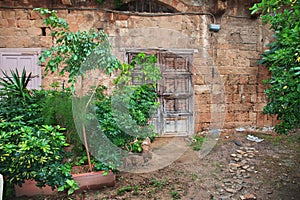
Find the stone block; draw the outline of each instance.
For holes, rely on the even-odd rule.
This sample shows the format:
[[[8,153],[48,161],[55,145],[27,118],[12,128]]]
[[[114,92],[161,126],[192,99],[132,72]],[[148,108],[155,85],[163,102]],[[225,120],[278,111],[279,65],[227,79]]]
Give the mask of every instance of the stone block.
[[[122,20],[127,20],[131,17],[129,15],[123,14],[117,14],[116,19],[117,20],[119,20],[124,21]]]
[[[211,92],[211,93],[216,95],[220,94],[224,94],[225,92],[225,86],[221,83],[212,83]]]
[[[243,67],[239,67],[232,65],[230,66],[219,66],[218,69],[220,73],[220,74],[225,75],[233,74],[246,75],[256,75],[257,73],[257,68]]]
[[[0,36],[0,48],[5,48],[6,47],[7,37]]]
[[[250,121],[249,120],[249,112],[247,111],[243,111],[241,112],[236,112],[235,115],[235,121],[244,122]]]
[[[241,103],[242,99],[241,101],[241,94],[237,93],[238,94],[232,94],[232,101],[227,103],[232,103],[236,104]]]
[[[247,75],[240,75],[239,78],[239,84],[248,84],[249,82],[249,76]]]
[[[7,27],[16,27],[16,20],[14,19],[7,19],[7,24],[8,22]]]
[[[41,35],[42,32],[40,28],[33,27],[29,27],[27,30],[28,35],[35,35],[33,36]]]
[[[193,84],[196,85],[204,85],[204,79],[203,75],[199,74],[194,74],[193,77]]]
[[[40,36],[39,39],[39,43],[40,47],[46,47],[44,48],[49,47],[52,45],[52,37],[50,36]]]
[[[250,103],[251,101],[251,94],[245,93],[243,94],[241,94],[241,103]]]
[[[252,93],[252,94],[257,92],[257,86],[255,85],[242,85],[239,87],[239,91],[242,93]]]
[[[228,78],[225,84],[228,85],[236,85],[240,83],[240,75],[236,74],[230,74],[229,73]]]
[[[211,113],[199,113],[199,121],[202,122],[211,122],[212,118],[211,120]]]
[[[226,93],[226,98],[225,98],[227,103],[230,102],[231,103],[233,98],[233,94],[230,94]]]
[[[254,110],[255,112],[259,112],[263,111],[263,109],[266,104],[264,103],[256,103],[254,106]]]
[[[40,16],[39,12],[35,11],[30,11],[28,14],[30,20],[35,20],[42,19],[41,14]],[[21,19],[25,19],[25,17],[23,13],[23,17],[19,18]],[[27,17],[27,12],[26,15]]]
[[[211,94],[211,103],[214,104],[225,104],[226,100],[226,98],[225,94],[221,93],[222,94]]]
[[[205,85],[195,85],[194,88],[194,93],[197,95],[202,94],[209,93],[210,90],[209,86]]]
[[[260,112],[257,112],[256,124],[258,127],[271,126],[275,126],[277,121],[275,117],[272,117],[268,115],[264,114]]]
[[[16,14],[15,10],[9,9],[5,10],[3,10],[2,13],[2,19],[15,19],[16,18]]]
[[[225,117],[225,122],[231,122],[235,121],[235,113],[233,112],[226,112]]]
[[[31,20],[27,20],[19,19],[21,20],[17,20],[17,27],[22,29],[23,28],[28,28],[32,26],[33,22],[29,21]]]
[[[195,104],[207,104],[211,102],[210,95],[208,94],[202,94],[200,95],[195,95]]]
[[[239,67],[249,67],[250,65],[250,60],[248,58],[242,57],[238,57],[237,59],[233,59],[233,65]]]
[[[249,120],[256,123],[257,113],[255,112],[251,112],[250,110],[249,115]]]
[[[252,110],[252,104],[248,103],[243,103],[245,104],[227,104],[227,109],[229,112],[242,111],[248,111]]]
[[[266,93],[260,92],[262,93],[257,93],[257,99],[256,103],[266,103],[267,102],[267,98],[265,94]]]
[[[198,112],[210,112],[210,104],[195,104],[194,106],[194,110]]]
[[[257,93],[264,93],[265,91],[266,88],[267,90],[267,86],[262,84],[259,84],[257,87]]]
[[[123,20],[122,21],[118,20],[115,22],[116,27],[121,28],[127,28],[128,26],[128,22]]]
[[[0,27],[9,27],[9,24],[7,19],[0,19]]]
[[[239,93],[238,89],[238,85],[230,85],[232,86],[225,85],[225,92],[231,94],[238,94]]]

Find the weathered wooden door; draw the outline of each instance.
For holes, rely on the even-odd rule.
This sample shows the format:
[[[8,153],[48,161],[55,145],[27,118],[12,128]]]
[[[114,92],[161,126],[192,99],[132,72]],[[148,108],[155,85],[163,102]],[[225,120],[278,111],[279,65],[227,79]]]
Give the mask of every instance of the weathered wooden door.
[[[193,134],[194,121],[193,120],[193,98],[192,75],[192,58],[193,54],[190,52],[179,51],[175,52],[165,51],[147,51],[145,53],[154,54],[158,57],[158,64],[161,68],[162,78],[161,82],[158,84],[157,91],[159,95],[160,108],[158,109],[157,114],[153,119],[156,130],[161,136],[184,136]],[[129,63],[133,57],[137,55],[137,51],[130,51],[126,53]]]
[[[159,58],[159,63],[161,68],[162,76],[162,80],[159,86],[159,91],[161,107],[158,113],[158,123],[157,125],[158,129],[162,135],[171,135],[182,136],[192,134],[193,130],[193,100],[192,77],[192,55],[190,54],[179,53],[161,52]]]

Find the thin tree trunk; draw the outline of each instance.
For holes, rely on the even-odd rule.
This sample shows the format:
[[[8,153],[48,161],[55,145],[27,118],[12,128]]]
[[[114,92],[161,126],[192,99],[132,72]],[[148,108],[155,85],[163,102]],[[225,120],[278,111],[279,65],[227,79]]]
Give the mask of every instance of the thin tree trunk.
[[[83,127],[83,134],[84,142],[86,153],[88,160],[89,171],[92,171],[92,166],[90,156],[88,145],[87,141],[86,132],[85,126],[84,123],[82,129]]]

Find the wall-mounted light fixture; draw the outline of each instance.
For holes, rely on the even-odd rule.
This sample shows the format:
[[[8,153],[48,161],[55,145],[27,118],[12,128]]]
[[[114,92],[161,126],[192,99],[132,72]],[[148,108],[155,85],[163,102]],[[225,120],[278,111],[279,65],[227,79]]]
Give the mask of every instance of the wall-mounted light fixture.
[[[210,24],[209,27],[210,32],[211,31],[218,32],[220,29],[220,25],[218,24]]]

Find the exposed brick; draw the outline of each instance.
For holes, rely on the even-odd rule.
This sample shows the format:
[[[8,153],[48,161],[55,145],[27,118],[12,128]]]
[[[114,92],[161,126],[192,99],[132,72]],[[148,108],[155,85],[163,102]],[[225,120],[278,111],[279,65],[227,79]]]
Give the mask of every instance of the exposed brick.
[[[202,122],[211,122],[212,118],[211,120],[211,113],[199,113],[199,121]]]
[[[231,94],[237,93],[235,94],[239,93],[238,87],[239,89],[238,85],[233,85],[229,86],[225,85],[225,92]]]
[[[194,110],[198,110],[197,111],[206,113],[210,112],[210,104],[196,104],[194,108]]]
[[[32,27],[28,28],[27,31],[28,35],[33,35],[38,36],[36,35],[41,35],[42,32],[40,28]]]
[[[250,103],[251,101],[251,94],[249,93],[243,93],[245,94],[241,94],[241,103]]]
[[[235,119],[236,121],[245,122],[249,121],[249,112],[247,111],[245,112],[236,112],[235,115]]]
[[[15,10],[3,10],[2,13],[2,19],[15,19],[16,18],[16,14]]]
[[[196,95],[200,95],[203,94],[211,92],[210,91],[210,90],[209,86],[205,85],[195,85],[194,88],[194,92]]]
[[[246,122],[238,122],[230,121],[232,122],[228,122],[224,123],[224,124],[223,128],[228,129],[230,129],[240,127],[244,127],[253,125],[253,122],[250,121]]]
[[[251,94],[250,97],[250,102],[255,103],[257,102],[257,94],[255,93],[253,94]]]
[[[8,24],[7,27],[16,27],[16,20],[14,19],[7,19]]]
[[[253,122],[256,122],[257,114],[256,112],[249,112],[249,120]]]
[[[225,94],[212,94],[211,97],[211,103],[214,104],[221,104],[225,103],[226,98]]]
[[[240,75],[234,74],[229,74],[228,77],[227,81],[224,83],[227,85],[236,85],[240,83]]]
[[[255,75],[249,75],[249,80],[248,84],[257,84],[257,76]]]
[[[27,28],[31,27],[33,22],[32,22],[29,20],[25,20],[19,19],[21,20],[17,20],[17,27],[20,28]]]
[[[244,111],[250,111],[252,108],[252,104],[246,103],[244,104],[227,104],[227,106],[226,107],[229,112]]]
[[[256,68],[242,67],[231,66],[233,65],[229,66],[231,67],[225,66],[219,66],[218,69],[220,73],[224,75],[228,74],[232,74],[249,75],[255,75],[257,74],[257,70]]]
[[[9,27],[9,25],[7,24],[9,24],[7,19],[0,19],[0,27]]]
[[[211,99],[210,100],[210,95],[208,94],[202,94],[200,95],[196,95],[195,98],[195,103],[198,104],[205,104],[210,103]]]
[[[266,104],[264,103],[256,103],[254,106],[254,111],[258,112],[263,111],[263,109]]]
[[[257,112],[257,120],[256,118],[257,126],[260,127],[269,126],[273,126],[275,125],[277,121],[272,117],[271,117],[268,115],[264,114],[260,112]]]
[[[27,14],[29,15],[29,19],[32,20],[37,20],[42,18],[40,14],[38,13],[40,12],[35,11],[31,11]],[[21,20],[23,18],[22,16]]]
[[[257,89],[257,86],[255,85],[241,85],[239,89],[241,91],[239,92],[246,93],[256,93]]]
[[[232,101],[229,103],[238,104],[236,103],[241,103],[241,94],[237,93],[239,94],[232,94]]]
[[[225,115],[225,122],[231,122],[235,121],[235,112],[227,112]]]

